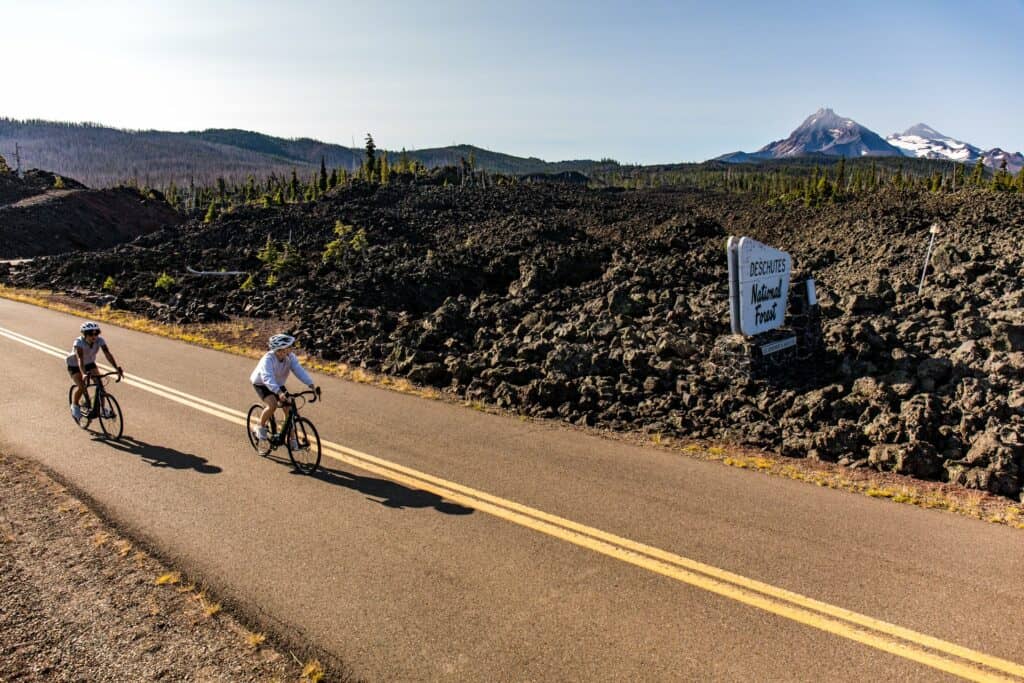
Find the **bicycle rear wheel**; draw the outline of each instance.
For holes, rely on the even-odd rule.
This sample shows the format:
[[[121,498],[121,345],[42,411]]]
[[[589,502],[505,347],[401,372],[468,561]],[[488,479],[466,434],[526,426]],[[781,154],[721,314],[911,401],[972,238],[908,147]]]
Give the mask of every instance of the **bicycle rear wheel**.
[[[287,437],[285,442],[288,448],[289,456],[296,470],[304,474],[312,474],[318,468],[321,458],[321,446],[318,433],[314,425],[308,419],[300,417],[295,420],[292,429],[292,433]]]
[[[123,416],[119,405],[115,398],[109,394],[105,393],[101,400],[99,408],[99,420],[101,428],[104,434],[114,440],[119,439],[123,433]]]
[[[91,421],[88,416],[90,411],[86,408],[83,407],[83,400],[87,396],[83,392],[83,398],[79,402],[79,406],[81,410],[81,417],[76,420],[72,415],[73,419],[80,428],[85,429],[88,427]],[[73,402],[73,397],[77,387],[74,383],[69,389],[68,396],[68,405],[71,406]]]
[[[252,447],[260,456],[266,456],[272,451],[268,440],[266,445],[262,450],[254,432],[259,428],[261,414],[265,407],[262,403],[255,403],[250,407],[247,417],[247,434]],[[272,434],[276,432],[276,423],[272,416],[269,425],[269,433]]]

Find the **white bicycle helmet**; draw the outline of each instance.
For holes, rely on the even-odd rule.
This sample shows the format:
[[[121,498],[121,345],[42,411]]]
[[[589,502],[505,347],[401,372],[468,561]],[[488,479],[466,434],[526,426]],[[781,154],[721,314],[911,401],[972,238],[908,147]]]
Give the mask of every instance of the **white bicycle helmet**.
[[[277,334],[270,337],[268,346],[270,350],[277,350],[291,347],[296,342],[295,337],[285,334]]]
[[[87,333],[92,332],[100,333],[100,327],[96,322],[89,322],[83,323],[80,327],[80,331],[83,335]]]

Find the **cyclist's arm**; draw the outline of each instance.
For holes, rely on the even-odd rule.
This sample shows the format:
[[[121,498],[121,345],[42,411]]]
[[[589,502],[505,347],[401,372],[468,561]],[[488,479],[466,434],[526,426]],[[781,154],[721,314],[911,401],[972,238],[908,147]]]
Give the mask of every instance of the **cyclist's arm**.
[[[105,344],[102,348],[104,354],[112,366],[114,366],[119,372],[123,372],[121,368],[117,363],[114,357]]]
[[[300,364],[294,353],[289,356],[291,369],[295,374],[298,379],[308,386],[313,387],[315,384],[312,379]]]

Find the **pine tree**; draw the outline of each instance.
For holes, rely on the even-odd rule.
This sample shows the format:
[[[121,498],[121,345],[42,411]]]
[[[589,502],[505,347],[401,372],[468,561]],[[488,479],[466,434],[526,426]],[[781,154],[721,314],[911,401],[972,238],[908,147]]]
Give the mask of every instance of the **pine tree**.
[[[177,187],[173,179],[170,182],[166,197],[169,205],[176,209],[178,208],[178,202],[179,200]]]
[[[367,132],[365,146],[365,159],[364,163],[365,169],[365,176],[367,180],[375,178],[376,164],[376,146],[371,134]]]
[[[325,192],[328,188],[328,176],[326,171],[325,160],[324,156],[321,156],[321,160],[319,180],[319,189],[321,193]]]
[[[385,185],[389,184],[391,171],[386,152],[381,154],[380,165],[380,178],[381,184]]]
[[[328,186],[331,190],[336,187],[338,183],[338,178],[337,169],[332,169],[331,173],[328,179]]]
[[[845,192],[846,174],[846,161],[845,157],[841,157],[836,168],[835,195],[841,195]]]
[[[216,182],[218,196],[222,201],[226,199],[226,183],[223,177],[217,177]]]
[[[289,202],[297,202],[300,185],[297,176],[296,169],[293,168],[290,182],[288,188],[288,196],[287,198]]]
[[[1007,170],[1007,158],[1003,156],[998,171],[994,174],[992,184],[993,189],[998,190],[1009,189],[1010,185],[1010,181],[1009,174]]]
[[[981,158],[979,158],[974,167],[971,177],[971,185],[975,187],[981,187],[983,183],[984,173],[984,166]]]
[[[217,207],[215,201],[211,201],[209,205],[208,209],[204,217],[204,223],[210,224],[217,216]]]

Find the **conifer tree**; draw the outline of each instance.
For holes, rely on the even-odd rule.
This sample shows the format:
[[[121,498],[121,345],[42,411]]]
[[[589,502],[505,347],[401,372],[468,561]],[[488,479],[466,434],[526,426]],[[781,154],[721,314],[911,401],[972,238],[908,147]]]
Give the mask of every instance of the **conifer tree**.
[[[297,176],[296,169],[293,168],[290,182],[288,188],[288,201],[293,202],[297,201],[300,185]]]
[[[365,176],[368,181],[374,178],[376,169],[376,146],[371,134],[367,132],[365,146],[365,159],[364,163],[365,169]]]
[[[328,188],[328,176],[326,171],[325,160],[324,156],[321,156],[321,160],[319,180],[319,189],[321,193],[325,192]]]
[[[972,172],[971,179],[971,185],[975,187],[981,187],[983,183],[984,171],[984,166],[981,158],[979,158],[976,163]]]
[[[338,178],[337,169],[332,168],[331,174],[328,179],[328,186],[331,190],[336,187],[338,183]]]
[[[1002,158],[998,171],[994,174],[992,184],[993,189],[998,190],[1009,189],[1010,185],[1010,181],[1009,174],[1007,170],[1007,161],[1005,157]]]
[[[380,165],[380,183],[385,185],[389,184],[391,170],[388,161],[386,152],[381,154]]]

